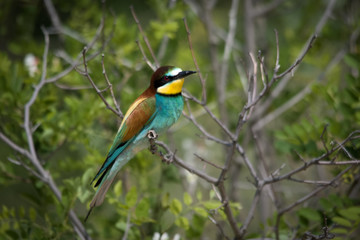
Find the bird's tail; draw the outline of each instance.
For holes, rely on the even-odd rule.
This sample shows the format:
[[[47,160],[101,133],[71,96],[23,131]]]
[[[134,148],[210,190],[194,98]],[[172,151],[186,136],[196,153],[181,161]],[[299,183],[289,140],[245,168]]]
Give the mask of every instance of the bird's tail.
[[[115,178],[116,177],[111,177],[109,180],[107,175],[101,183],[97,190],[97,191],[90,204],[90,209],[87,214],[84,220],[84,222],[86,222],[93,208],[101,205],[103,202],[106,194]]]

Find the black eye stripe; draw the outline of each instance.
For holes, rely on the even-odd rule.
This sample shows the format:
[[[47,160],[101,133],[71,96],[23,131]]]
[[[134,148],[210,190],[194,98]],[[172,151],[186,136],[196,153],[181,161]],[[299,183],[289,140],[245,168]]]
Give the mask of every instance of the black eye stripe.
[[[155,84],[155,88],[161,87],[162,86],[169,82],[170,82],[175,79],[176,79],[176,76],[164,76],[162,77],[156,81],[155,80],[154,86]]]

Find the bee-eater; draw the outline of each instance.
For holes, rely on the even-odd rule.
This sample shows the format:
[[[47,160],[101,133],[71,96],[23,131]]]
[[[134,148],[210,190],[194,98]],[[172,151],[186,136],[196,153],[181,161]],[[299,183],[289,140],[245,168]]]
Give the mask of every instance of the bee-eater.
[[[177,67],[169,66],[162,66],[155,71],[152,75],[150,85],[135,101],[129,108],[124,117],[111,147],[103,164],[91,183],[98,178],[95,187],[99,187],[90,205],[90,209],[85,219],[85,222],[94,207],[101,205],[105,197],[105,195],[120,169],[139,151],[147,147],[149,142],[147,134],[150,130],[154,130],[157,134],[161,134],[177,121],[182,112],[184,104],[181,92],[185,77],[197,72],[194,71],[184,71]]]

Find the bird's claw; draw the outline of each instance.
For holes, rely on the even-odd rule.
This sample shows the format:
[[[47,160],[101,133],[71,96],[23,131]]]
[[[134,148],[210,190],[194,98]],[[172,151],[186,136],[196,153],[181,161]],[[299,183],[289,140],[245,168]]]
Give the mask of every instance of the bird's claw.
[[[147,134],[148,140],[149,138],[150,145],[149,150],[150,148],[151,153],[154,154],[157,152],[157,147],[155,143],[155,139],[158,137],[157,133],[153,130],[149,130]]]
[[[162,159],[162,163],[163,162],[169,165],[170,164],[174,161],[174,154],[165,154],[167,155],[163,155]]]
[[[147,137],[150,139],[156,139],[158,136],[156,132],[154,131],[156,130],[149,130],[147,134]]]

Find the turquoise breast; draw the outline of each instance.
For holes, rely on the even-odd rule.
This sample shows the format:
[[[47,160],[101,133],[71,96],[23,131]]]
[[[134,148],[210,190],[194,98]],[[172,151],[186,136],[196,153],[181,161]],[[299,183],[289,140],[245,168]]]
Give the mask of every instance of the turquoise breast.
[[[156,99],[156,107],[157,111],[156,116],[151,125],[155,131],[160,131],[165,130],[167,129],[177,121],[181,114],[183,109],[184,105],[183,99],[181,94],[173,96],[169,96],[157,94],[155,95]]]

